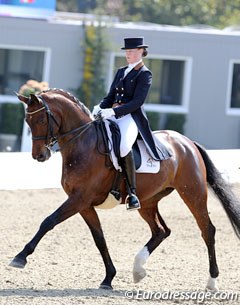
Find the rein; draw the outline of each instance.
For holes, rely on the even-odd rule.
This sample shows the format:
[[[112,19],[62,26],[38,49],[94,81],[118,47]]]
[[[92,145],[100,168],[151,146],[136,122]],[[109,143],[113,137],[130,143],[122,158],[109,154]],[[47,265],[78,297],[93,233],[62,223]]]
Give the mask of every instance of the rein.
[[[60,135],[54,135],[53,130],[53,123],[54,123],[59,127],[60,127],[59,123],[57,121],[54,116],[45,100],[44,101],[43,97],[39,96],[39,97],[42,101],[44,106],[41,108],[35,111],[31,112],[26,112],[27,115],[33,115],[45,109],[47,114],[48,122],[48,129],[47,136],[32,136],[32,140],[45,140],[46,142],[45,146],[50,150],[54,152],[58,152],[64,149],[67,145],[75,140],[79,137],[86,131],[87,131],[90,126],[94,123],[100,119],[98,117],[95,121],[91,121],[83,125]],[[57,143],[59,138],[62,138],[75,133],[78,133],[75,135],[70,139],[60,148],[53,149],[53,146]],[[48,144],[47,140],[49,140]]]

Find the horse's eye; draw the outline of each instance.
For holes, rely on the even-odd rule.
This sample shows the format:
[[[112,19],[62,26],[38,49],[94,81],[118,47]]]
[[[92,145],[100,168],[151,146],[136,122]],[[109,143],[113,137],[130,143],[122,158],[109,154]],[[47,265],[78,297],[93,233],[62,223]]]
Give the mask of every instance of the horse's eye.
[[[47,121],[46,118],[40,117],[37,121],[36,123],[40,125],[46,125]]]

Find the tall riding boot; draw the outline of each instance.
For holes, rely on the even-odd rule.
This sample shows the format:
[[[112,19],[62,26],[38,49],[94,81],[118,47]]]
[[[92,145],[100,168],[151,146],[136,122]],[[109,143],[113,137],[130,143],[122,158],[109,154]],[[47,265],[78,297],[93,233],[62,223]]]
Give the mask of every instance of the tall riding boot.
[[[128,196],[127,196],[125,201],[127,208],[127,210],[132,210],[139,209],[141,206],[138,198],[136,195],[136,183],[135,170],[135,166],[134,159],[132,151],[130,151],[123,159],[122,157],[123,168],[124,166],[123,170],[126,177],[128,189]]]

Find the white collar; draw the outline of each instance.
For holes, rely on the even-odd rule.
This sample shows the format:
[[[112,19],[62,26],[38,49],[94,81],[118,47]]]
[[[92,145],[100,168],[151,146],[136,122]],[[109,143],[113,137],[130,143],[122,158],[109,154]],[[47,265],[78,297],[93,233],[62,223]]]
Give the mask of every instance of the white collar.
[[[138,65],[138,64],[142,62],[142,60],[141,58],[138,62],[131,64],[128,65],[128,67],[132,69]]]

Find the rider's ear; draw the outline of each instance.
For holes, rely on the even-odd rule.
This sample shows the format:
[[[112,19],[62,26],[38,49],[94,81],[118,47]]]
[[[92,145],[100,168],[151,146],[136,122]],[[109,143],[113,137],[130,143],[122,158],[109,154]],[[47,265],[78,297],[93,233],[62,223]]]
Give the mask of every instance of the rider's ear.
[[[34,94],[30,94],[30,102],[31,104],[34,103],[40,104],[41,102],[41,100]]]

